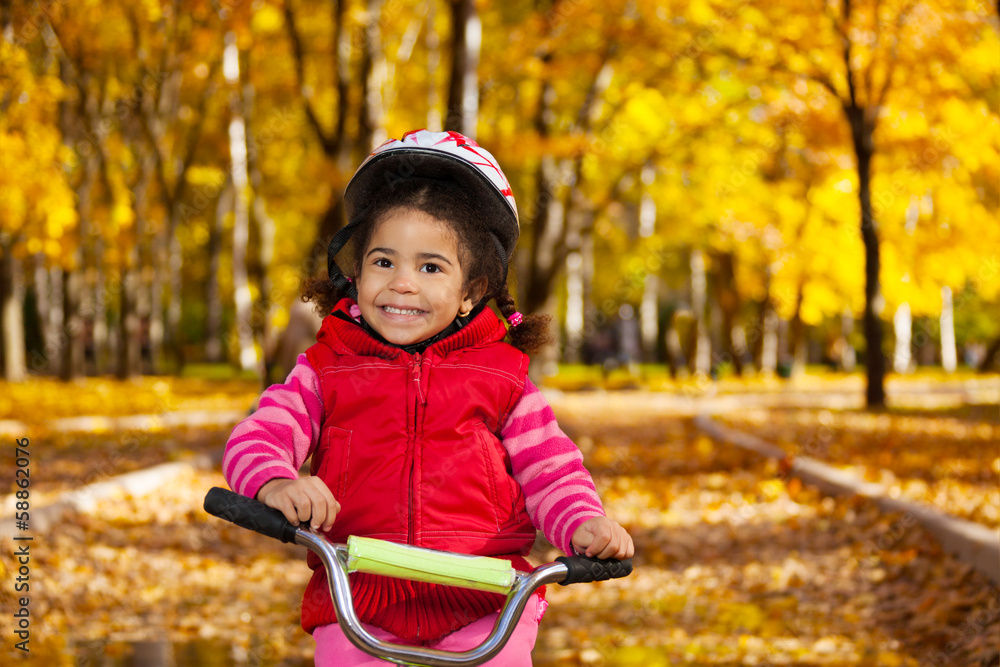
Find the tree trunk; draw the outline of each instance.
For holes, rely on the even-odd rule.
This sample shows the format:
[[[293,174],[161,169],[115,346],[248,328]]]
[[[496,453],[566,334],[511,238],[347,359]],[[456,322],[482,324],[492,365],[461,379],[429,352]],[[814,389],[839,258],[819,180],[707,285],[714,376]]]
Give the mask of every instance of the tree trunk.
[[[667,357],[667,361],[671,378],[676,378],[679,371],[685,363],[680,337],[677,327],[677,311],[675,310],[671,315],[667,331],[665,337],[665,344]]]
[[[556,271],[557,255],[557,246],[563,237],[565,221],[563,202],[554,192],[558,179],[558,169],[555,159],[548,155],[542,155],[536,174],[536,187],[535,208],[531,226],[533,241],[530,251],[527,283],[522,289],[522,307],[525,312],[532,313],[543,307],[550,295]]]
[[[50,369],[50,364],[46,352],[53,343],[54,333],[50,322],[52,292],[49,273],[46,263],[46,256],[42,253],[37,253],[32,257],[33,267],[34,316],[38,324],[39,339],[33,346],[34,350],[28,362],[28,366],[31,371],[42,372]]]
[[[97,375],[102,375],[109,372],[109,356],[110,352],[107,303],[110,292],[107,284],[103,258],[105,254],[103,241],[99,232],[95,237],[94,246],[94,261],[93,284],[88,284],[85,294],[86,301],[83,310],[85,316],[89,314],[92,324],[92,336],[91,340],[93,359],[93,372]]]
[[[691,365],[691,371],[696,374],[708,374],[711,369],[711,346],[706,319],[707,281],[705,266],[704,255],[700,249],[696,248],[691,251],[690,263],[691,279],[691,302],[695,325],[693,334],[693,351],[689,356]]]
[[[459,132],[475,140],[479,111],[478,71],[482,34],[481,23],[476,6],[475,0],[450,0],[452,23],[452,56],[447,113],[444,125],[445,130]]]
[[[253,201],[252,209],[253,219],[258,229],[260,274],[259,279],[260,307],[260,316],[257,320],[256,332],[261,342],[261,352],[258,372],[265,390],[270,384],[271,371],[275,363],[270,353],[273,348],[271,336],[270,316],[274,308],[270,272],[274,251],[275,223],[268,213],[263,192],[263,179],[259,165],[259,147],[255,145],[251,132],[248,132],[247,163]],[[243,91],[243,109],[248,127],[253,127],[255,91],[247,71]],[[375,29],[378,30],[376,13],[376,22]]]
[[[647,272],[644,278],[643,291],[639,314],[640,318],[640,327],[643,358],[646,363],[654,363],[656,359],[656,350],[659,337],[659,291],[660,283],[659,278],[654,272]]]
[[[57,377],[61,375],[62,349],[64,344],[63,333],[63,269],[57,265],[49,268],[49,279],[48,283],[50,288],[49,310],[47,314],[49,337],[46,342],[45,355],[50,373]]]
[[[780,319],[772,307],[768,307],[763,316],[762,329],[762,339],[760,361],[760,372],[773,374],[777,371],[779,339],[778,332]]]
[[[155,370],[161,362],[160,355],[164,347],[166,331],[164,316],[164,305],[163,298],[165,281],[164,270],[167,265],[166,252],[166,229],[162,233],[155,235],[153,245],[150,252],[151,274],[149,286],[149,340],[151,363]]]
[[[247,254],[249,239],[249,186],[247,168],[247,151],[246,132],[240,92],[239,54],[235,34],[230,32],[226,34],[225,61],[226,80],[230,85],[230,107],[229,142],[232,180],[234,189],[233,267],[233,281],[236,317],[235,323],[239,348],[239,365],[242,370],[257,370],[258,359],[253,336],[253,306],[247,267]]]
[[[912,325],[911,309],[908,303],[904,301],[897,309],[893,319],[895,339],[893,362],[893,370],[900,374],[909,372],[912,359],[911,349]]]
[[[567,363],[579,363],[581,359],[581,350],[583,342],[584,325],[583,259],[579,248],[572,248],[566,258],[566,284],[567,296],[565,323],[565,339],[564,358]]]
[[[565,263],[567,274],[567,293],[566,336],[564,350],[565,360],[571,363],[579,363],[581,356],[587,315],[585,277],[586,269],[584,259],[583,247],[588,225],[584,193],[574,187],[570,189],[566,206],[568,210],[566,240],[567,252]]]
[[[362,69],[364,77],[364,97],[360,113],[361,145],[367,154],[386,141],[387,136],[384,124],[383,91],[385,75],[385,59],[382,45],[380,19],[383,0],[367,0],[367,19],[365,29],[365,43],[364,60]]]
[[[990,344],[982,360],[977,367],[977,372],[984,373],[990,372],[995,365],[1000,365],[1000,336],[998,336]]]
[[[83,342],[84,328],[83,320],[80,310],[83,288],[82,271],[78,263],[77,268],[63,270],[63,311],[62,358],[60,364],[60,378],[64,381],[70,381],[84,375],[84,346]]]
[[[735,258],[731,252],[717,253],[715,257],[718,267],[716,284],[716,297],[721,316],[721,355],[720,360],[730,360],[737,376],[741,376],[743,372],[744,357],[746,352],[744,336],[741,341],[733,336],[739,309],[739,297],[735,284]]]
[[[231,200],[233,193],[230,185],[221,192],[217,202],[214,218],[210,226],[208,244],[209,265],[206,292],[206,341],[205,352],[207,361],[213,363],[221,362],[224,357],[222,342],[222,305],[218,275],[221,261],[223,221],[227,212],[232,205]]]
[[[839,363],[842,370],[849,373],[854,371],[856,366],[856,353],[850,342],[850,337],[853,333],[855,323],[853,315],[849,309],[845,309],[842,315],[841,346]]]
[[[941,290],[942,305],[940,317],[940,338],[942,367],[948,373],[953,373],[957,368],[957,354],[954,323],[954,311],[951,287],[943,286]]]
[[[856,156],[859,181],[859,195],[861,214],[861,233],[865,250],[865,303],[863,321],[866,344],[866,367],[867,377],[866,400],[868,408],[885,407],[885,391],[884,387],[885,365],[884,355],[882,350],[883,334],[879,313],[882,307],[882,299],[880,287],[880,252],[877,225],[872,208],[870,184],[870,168],[874,150],[873,136],[874,121],[869,119],[865,109],[852,105],[845,108],[852,131],[852,141]]]
[[[765,267],[765,296],[759,307],[756,324],[751,333],[750,345],[753,349],[752,355],[755,360],[760,371],[765,374],[772,374],[777,370],[778,352],[778,317],[774,307],[774,300],[771,294],[772,280],[772,273],[769,264]]]
[[[659,277],[647,264],[643,285],[643,290],[639,314],[643,358],[648,363],[654,363],[656,355],[656,349],[659,337]],[[648,163],[642,167],[641,178],[643,189],[639,210],[639,233],[640,243],[648,243],[647,239],[651,238],[655,232],[655,226],[657,214],[656,204],[650,192],[650,188],[655,178],[655,171],[652,165]]]
[[[119,339],[117,347],[116,376],[122,380],[133,378],[140,375],[142,362],[141,320],[139,306],[141,289],[142,255],[141,250],[145,236],[146,218],[149,209],[147,198],[148,188],[153,172],[152,154],[143,157],[141,171],[132,187],[134,222],[133,232],[134,236],[128,244],[128,250],[121,262],[119,305]]]
[[[435,25],[437,0],[427,0],[425,31],[425,45],[427,52],[427,63],[428,81],[426,127],[432,131],[440,131],[442,127],[442,115],[439,107],[440,97],[434,75],[438,71],[440,64],[440,40]]]
[[[23,382],[27,376],[23,313],[24,293],[23,271],[22,261],[12,254],[12,243],[6,242],[0,245],[0,321],[2,321],[4,377],[8,382]]]
[[[122,380],[140,376],[141,361],[140,324],[137,309],[139,275],[134,266],[129,263],[122,267],[120,275],[121,286],[119,291],[120,303],[119,326],[119,338],[117,346],[117,354],[116,377]]]
[[[583,344],[586,345],[586,338],[594,333],[596,310],[593,300],[593,283],[595,272],[594,241],[592,230],[593,219],[591,218],[581,240],[581,246],[583,293],[584,337]]]
[[[804,374],[806,362],[808,358],[804,323],[801,316],[801,308],[804,297],[804,284],[800,283],[797,291],[795,309],[788,328],[788,335],[790,350],[790,376],[799,376]]]

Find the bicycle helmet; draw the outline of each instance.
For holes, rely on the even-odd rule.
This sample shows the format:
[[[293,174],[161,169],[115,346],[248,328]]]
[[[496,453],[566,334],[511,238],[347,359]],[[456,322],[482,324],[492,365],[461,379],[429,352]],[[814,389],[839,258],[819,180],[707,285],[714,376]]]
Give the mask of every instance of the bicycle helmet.
[[[432,132],[424,129],[408,132],[400,140],[390,139],[374,150],[354,173],[345,190],[345,207],[348,224],[334,235],[328,247],[328,275],[340,290],[357,299],[356,286],[342,273],[334,258],[346,244],[357,227],[362,222],[376,197],[390,196],[395,185],[410,177],[419,177],[454,181],[461,187],[473,193],[482,213],[482,220],[489,228],[503,267],[503,279],[506,280],[508,267],[519,233],[517,208],[509,183],[493,156],[469,138],[457,132]]]

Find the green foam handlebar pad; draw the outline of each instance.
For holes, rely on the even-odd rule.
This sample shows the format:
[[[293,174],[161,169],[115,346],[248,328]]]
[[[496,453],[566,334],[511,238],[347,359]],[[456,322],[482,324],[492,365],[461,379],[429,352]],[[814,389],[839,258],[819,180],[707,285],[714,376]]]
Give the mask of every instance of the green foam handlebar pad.
[[[353,572],[363,572],[429,583],[433,583],[498,593],[507,594],[515,581],[515,570],[508,560],[437,551],[370,538],[351,536],[348,540],[348,571]]]

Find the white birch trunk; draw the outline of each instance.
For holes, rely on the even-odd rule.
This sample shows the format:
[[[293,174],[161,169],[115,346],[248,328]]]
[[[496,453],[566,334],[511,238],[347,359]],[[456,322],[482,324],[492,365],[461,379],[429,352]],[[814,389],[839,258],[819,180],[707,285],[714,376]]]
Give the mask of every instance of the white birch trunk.
[[[697,374],[708,374],[711,369],[711,345],[706,318],[707,281],[705,269],[705,262],[703,252],[697,248],[692,250],[690,259],[691,281],[691,294],[692,308],[695,321],[695,334],[696,338],[693,370]]]
[[[465,33],[466,59],[463,76],[462,117],[462,134],[474,138],[476,134],[479,111],[479,94],[478,71],[482,39],[482,24],[475,3],[470,1],[471,8],[466,19]]]
[[[0,303],[0,318],[3,326],[2,335],[3,341],[4,377],[9,382],[20,382],[25,380],[27,375],[23,314],[24,288],[21,261],[13,255],[10,244],[0,249]]]
[[[367,78],[365,106],[365,115],[371,134],[369,150],[373,150],[383,143],[388,138],[384,123],[383,91],[386,79],[386,65],[381,37],[380,18],[383,0],[367,0],[367,22],[366,31],[368,56],[372,62]]]
[[[912,359],[911,351],[912,319],[910,305],[905,301],[897,308],[893,320],[895,335],[895,343],[893,359],[893,370],[898,373],[905,373],[909,371]]]
[[[233,242],[233,278],[237,336],[239,351],[239,364],[242,370],[257,370],[258,358],[253,336],[252,313],[253,307],[246,262],[249,237],[249,185],[248,181],[246,131],[239,98],[239,54],[234,33],[227,33],[224,55],[224,71],[226,79],[231,87],[231,118],[228,131],[231,163],[231,175],[235,193],[233,209],[234,217]]]
[[[957,354],[954,321],[953,301],[951,287],[943,286],[941,291],[942,299],[942,305],[940,319],[941,358],[943,369],[950,374],[957,369]]]
[[[779,338],[778,334],[779,324],[779,317],[772,307],[768,306],[765,312],[762,324],[761,365],[761,371],[765,373],[775,373],[777,369],[779,346]]]
[[[565,358],[568,363],[579,363],[581,348],[583,343],[584,323],[583,257],[579,249],[575,249],[566,256],[567,286],[566,327],[566,335]]]
[[[850,309],[845,309],[842,315],[842,345],[840,357],[840,362],[842,370],[849,373],[854,371],[856,367],[856,352],[850,342],[850,337],[853,332],[855,323],[853,315]]]
[[[218,274],[220,269],[221,259],[223,224],[224,219],[231,206],[232,188],[228,187],[221,192],[217,202],[215,217],[211,224],[209,239],[209,268],[206,292],[206,341],[205,352],[207,361],[217,363],[223,359],[222,337],[221,333],[222,323],[222,306]]]
[[[658,305],[659,297],[659,278],[648,266],[644,279],[643,292],[640,308],[640,332],[643,352],[646,362],[652,362],[655,358],[657,342],[659,338]],[[649,163],[642,168],[641,179],[644,187],[639,209],[639,239],[648,239],[654,234],[657,211],[655,202],[648,188],[655,180],[655,169]]]
[[[428,81],[426,126],[429,131],[440,131],[442,127],[442,117],[440,107],[440,96],[435,78],[435,74],[440,66],[440,39],[435,28],[436,10],[436,0],[428,0],[426,11],[425,36],[425,46],[427,50],[427,61]]]

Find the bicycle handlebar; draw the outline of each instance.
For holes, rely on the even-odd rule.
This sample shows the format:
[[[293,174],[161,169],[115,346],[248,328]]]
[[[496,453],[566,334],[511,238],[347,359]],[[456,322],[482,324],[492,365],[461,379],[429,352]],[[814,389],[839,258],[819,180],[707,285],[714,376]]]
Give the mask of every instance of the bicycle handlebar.
[[[279,510],[271,508],[258,501],[222,488],[216,487],[210,489],[205,498],[204,507],[208,513],[240,526],[286,543],[297,543],[296,534],[298,529],[289,522]],[[632,560],[601,559],[577,555],[569,557],[560,557],[555,560],[564,564],[567,570],[567,574],[564,580],[556,582],[562,585],[600,581],[628,576],[632,571]]]
[[[297,528],[290,523],[279,510],[269,507],[254,499],[214,486],[207,494],[204,501],[204,508],[208,513],[233,523],[239,526],[286,543],[296,543],[296,534]]]
[[[603,560],[582,556],[562,557],[529,573],[517,572],[507,594],[507,600],[490,635],[476,648],[461,652],[456,652],[388,643],[372,636],[363,626],[355,613],[348,577],[348,548],[342,544],[333,544],[323,536],[294,526],[280,512],[257,501],[215,486],[206,495],[204,507],[208,513],[264,535],[284,542],[300,544],[319,556],[327,572],[328,585],[342,631],[354,645],[364,652],[398,664],[418,664],[442,667],[469,667],[481,664],[498,654],[510,636],[531,594],[545,584],[558,583],[562,585],[605,580],[627,576],[632,570],[632,560]],[[447,553],[417,548],[428,554]]]
[[[562,585],[600,581],[628,576],[632,571],[632,560],[599,559],[592,557],[579,555],[570,557],[557,557],[556,561],[565,564],[568,572],[566,578],[558,583]]]

